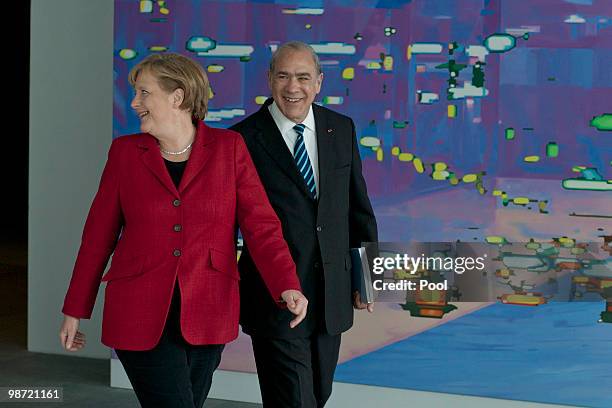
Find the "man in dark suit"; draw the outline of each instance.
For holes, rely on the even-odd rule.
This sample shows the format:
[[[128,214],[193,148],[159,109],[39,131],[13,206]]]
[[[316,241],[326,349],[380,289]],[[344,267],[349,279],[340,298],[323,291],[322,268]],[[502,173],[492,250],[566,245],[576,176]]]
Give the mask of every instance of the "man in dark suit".
[[[353,307],[372,310],[372,305],[365,305],[351,290],[351,267],[350,248],[377,241],[377,226],[363,177],[354,124],[350,118],[312,103],[320,90],[323,78],[318,57],[309,45],[299,42],[290,42],[279,47],[272,57],[268,79],[272,96],[259,111],[232,127],[242,134],[270,201],[281,221],[283,233],[295,262],[304,293],[309,300],[309,314],[299,327],[288,330],[291,313],[277,308],[265,293],[265,286],[251,258],[248,247],[244,249],[239,262],[241,277],[241,323],[244,331],[251,335],[264,407],[322,407],[331,394],[333,377],[338,359],[341,333],[349,329],[353,322]]]

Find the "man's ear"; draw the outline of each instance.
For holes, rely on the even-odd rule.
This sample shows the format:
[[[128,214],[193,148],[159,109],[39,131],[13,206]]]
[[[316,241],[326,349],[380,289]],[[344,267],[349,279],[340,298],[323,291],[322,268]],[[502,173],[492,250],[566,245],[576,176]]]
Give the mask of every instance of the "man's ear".
[[[316,93],[318,94],[320,91],[322,84],[324,75],[322,74],[324,73],[320,73],[317,78],[316,81]]]

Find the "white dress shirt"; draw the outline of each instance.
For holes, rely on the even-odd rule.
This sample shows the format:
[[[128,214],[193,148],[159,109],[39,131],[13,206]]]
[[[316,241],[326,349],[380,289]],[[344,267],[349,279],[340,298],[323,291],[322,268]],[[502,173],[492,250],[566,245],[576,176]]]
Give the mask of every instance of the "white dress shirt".
[[[309,111],[304,121],[302,122],[305,126],[303,136],[306,150],[310,160],[313,169],[315,185],[317,190],[317,196],[319,189],[318,160],[318,155],[315,122],[312,106],[310,106]],[[285,142],[292,156],[297,137],[297,132],[292,128],[297,124],[284,116],[274,101],[268,108],[271,115]]]

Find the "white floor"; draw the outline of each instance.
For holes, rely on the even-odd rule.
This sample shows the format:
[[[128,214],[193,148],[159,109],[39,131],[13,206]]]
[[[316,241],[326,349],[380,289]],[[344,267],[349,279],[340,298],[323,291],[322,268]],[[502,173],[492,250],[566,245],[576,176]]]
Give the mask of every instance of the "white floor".
[[[567,405],[562,406],[546,404],[448,394],[360,385],[335,382],[332,396],[326,407],[331,408],[361,407],[392,408],[418,407],[437,408],[536,408],[571,407]],[[215,374],[211,391],[209,395],[211,398],[244,402],[261,403],[261,399],[256,374],[235,372],[218,370]],[[117,359],[111,359],[111,386],[122,388],[131,388],[130,384],[121,364]]]

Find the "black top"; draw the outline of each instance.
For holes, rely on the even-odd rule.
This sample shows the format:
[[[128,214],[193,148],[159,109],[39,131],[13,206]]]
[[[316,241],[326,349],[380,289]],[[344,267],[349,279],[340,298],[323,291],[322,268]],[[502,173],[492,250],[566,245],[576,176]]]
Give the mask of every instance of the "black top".
[[[176,334],[177,333],[181,334],[180,321],[180,311],[181,299],[180,288],[178,282],[178,277],[176,278],[170,309],[167,316],[165,330],[169,330]],[[170,161],[164,158],[165,165],[174,184],[178,188],[186,166],[187,161],[175,162]]]
[[[185,169],[187,161],[177,162],[173,162],[168,160],[164,158],[164,160],[167,169],[170,175],[172,180],[177,188],[178,190],[179,185]]]

